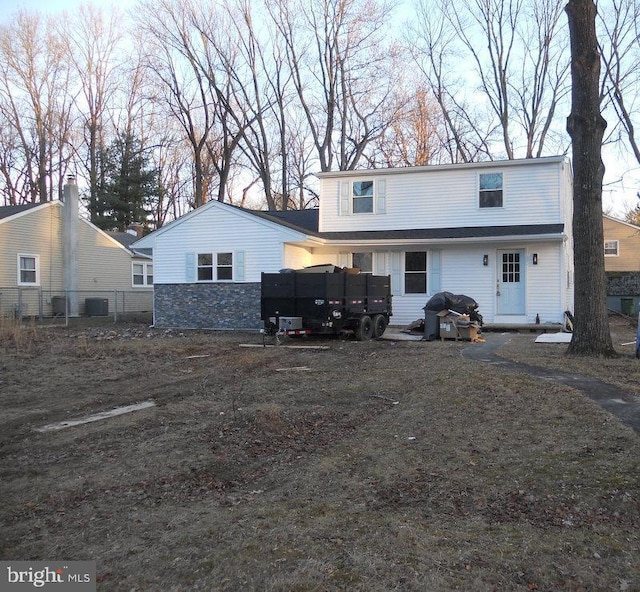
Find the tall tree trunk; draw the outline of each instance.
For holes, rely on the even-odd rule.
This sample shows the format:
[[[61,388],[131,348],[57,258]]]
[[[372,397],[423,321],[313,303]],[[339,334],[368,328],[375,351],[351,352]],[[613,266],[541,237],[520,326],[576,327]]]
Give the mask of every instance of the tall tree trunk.
[[[601,115],[599,91],[600,63],[595,25],[596,7],[593,0],[570,0],[566,8],[568,18],[571,46],[572,105],[567,122],[567,130],[572,140],[574,176],[573,183],[573,224],[575,279],[575,327],[568,353],[576,355],[615,355],[610,334],[606,305],[606,283],[604,267],[602,201],[602,182],[604,174],[604,165],[601,158],[602,140],[607,123]]]

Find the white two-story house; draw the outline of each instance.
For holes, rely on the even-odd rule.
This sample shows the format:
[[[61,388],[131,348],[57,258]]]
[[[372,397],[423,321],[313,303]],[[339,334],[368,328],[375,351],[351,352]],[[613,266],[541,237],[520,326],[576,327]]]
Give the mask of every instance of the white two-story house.
[[[357,267],[364,273],[390,275],[393,295],[393,325],[404,325],[424,316],[423,307],[432,295],[443,290],[475,298],[486,323],[531,324],[538,317],[542,323],[561,323],[565,310],[573,310],[572,182],[570,164],[564,157],[320,173],[320,201],[318,210],[275,212],[256,212],[213,201],[134,243],[136,248],[153,248],[154,266],[154,318],[157,326],[258,329],[260,325],[260,273],[328,263],[344,267]]]

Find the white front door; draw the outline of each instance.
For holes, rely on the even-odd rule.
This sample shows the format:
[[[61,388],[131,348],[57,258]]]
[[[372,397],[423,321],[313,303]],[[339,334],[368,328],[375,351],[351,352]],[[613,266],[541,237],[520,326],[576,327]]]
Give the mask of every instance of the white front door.
[[[500,315],[525,315],[525,256],[523,250],[512,250],[510,251],[499,251],[497,265],[497,287],[496,291],[497,299],[497,313]]]

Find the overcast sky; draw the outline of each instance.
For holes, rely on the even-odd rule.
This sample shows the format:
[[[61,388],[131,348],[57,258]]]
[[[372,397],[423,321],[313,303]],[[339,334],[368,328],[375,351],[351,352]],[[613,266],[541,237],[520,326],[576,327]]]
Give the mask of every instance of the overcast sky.
[[[34,10],[53,13],[65,10],[71,10],[83,2],[83,0],[0,0],[0,13],[3,19],[21,9]],[[90,3],[100,6],[106,6],[115,5],[123,7],[130,6],[134,0],[94,0]]]

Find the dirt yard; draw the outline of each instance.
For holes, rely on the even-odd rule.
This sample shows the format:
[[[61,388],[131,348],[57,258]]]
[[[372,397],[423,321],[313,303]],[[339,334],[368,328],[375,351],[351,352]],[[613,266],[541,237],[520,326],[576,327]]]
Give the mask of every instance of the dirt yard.
[[[466,342],[292,340],[278,347],[240,347],[263,344],[259,334],[163,331],[136,324],[88,327],[0,327],[0,500],[0,559],[97,560],[98,590],[423,591],[640,591],[640,436],[573,388],[461,357],[461,349],[477,346]],[[502,353],[513,359],[592,374],[640,395],[640,362],[633,356],[635,329],[620,322],[614,326],[614,341],[622,356],[614,360],[574,360],[563,355],[567,346],[533,344],[535,334],[514,335]],[[39,427],[145,401],[155,401],[155,407],[56,431],[38,432]]]

